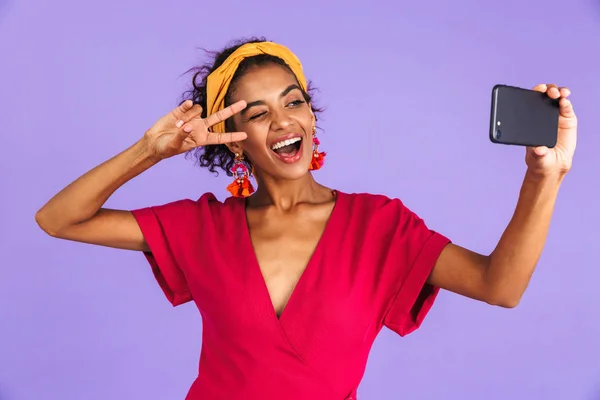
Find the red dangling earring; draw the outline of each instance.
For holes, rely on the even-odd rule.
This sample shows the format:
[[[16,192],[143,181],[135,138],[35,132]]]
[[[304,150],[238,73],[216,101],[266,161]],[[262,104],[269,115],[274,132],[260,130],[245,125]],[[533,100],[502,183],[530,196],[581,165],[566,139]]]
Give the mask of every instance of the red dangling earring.
[[[247,167],[243,162],[243,155],[236,153],[235,156],[234,164],[230,170],[233,174],[234,180],[232,183],[227,186],[227,190],[235,197],[242,197],[242,198],[250,196],[254,191],[254,189],[249,179],[250,174]]]
[[[319,152],[318,149],[320,142],[316,135],[316,126],[313,129],[313,153],[311,162],[309,170],[316,170],[320,169],[323,165],[326,154],[325,152]]]

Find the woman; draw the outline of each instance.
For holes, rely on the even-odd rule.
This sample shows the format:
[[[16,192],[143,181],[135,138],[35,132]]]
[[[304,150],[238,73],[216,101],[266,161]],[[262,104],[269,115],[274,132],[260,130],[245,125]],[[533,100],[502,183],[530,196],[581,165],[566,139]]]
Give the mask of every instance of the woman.
[[[536,89],[560,100],[559,144],[554,148],[526,149],[527,170],[515,214],[492,254],[480,255],[452,243],[449,239],[431,229],[399,200],[372,194],[349,194],[317,184],[310,171],[322,167],[325,154],[318,151],[315,110],[299,59],[284,46],[264,41],[247,41],[217,54],[214,65],[199,69],[189,99],[156,122],[133,146],[78,178],[49,201],[35,216],[42,229],[57,238],[144,252],[163,291],[174,306],[194,300],[203,318],[203,341],[198,375],[186,399],[355,399],[371,345],[383,325],[404,336],[419,327],[441,288],[501,307],[516,307],[526,288],[542,251],[559,187],[570,166],[576,143],[576,118],[569,100],[569,89],[540,84]],[[162,160],[195,149],[201,165],[215,171],[218,167],[235,176],[229,188],[233,195],[222,202],[207,192],[196,201],[186,200],[130,211],[104,209],[103,204],[120,186]],[[248,180],[251,170],[258,184],[255,194]]]

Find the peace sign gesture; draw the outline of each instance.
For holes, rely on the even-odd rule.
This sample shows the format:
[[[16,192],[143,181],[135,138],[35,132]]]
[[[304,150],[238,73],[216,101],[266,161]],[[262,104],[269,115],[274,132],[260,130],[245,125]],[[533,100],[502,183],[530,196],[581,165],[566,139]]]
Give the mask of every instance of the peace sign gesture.
[[[240,101],[213,114],[204,119],[201,118],[202,106],[195,104],[190,100],[188,100],[158,120],[144,135],[144,139],[153,158],[157,161],[183,153],[200,146],[228,143],[244,140],[248,135],[244,132],[213,133],[209,131],[210,127],[229,118],[242,110],[246,107],[246,101]]]

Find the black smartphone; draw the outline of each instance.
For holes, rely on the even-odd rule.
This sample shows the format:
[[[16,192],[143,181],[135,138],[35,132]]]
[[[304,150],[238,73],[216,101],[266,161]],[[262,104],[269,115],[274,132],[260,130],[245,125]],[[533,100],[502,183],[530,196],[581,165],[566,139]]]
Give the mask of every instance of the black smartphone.
[[[557,142],[559,111],[558,99],[551,99],[547,94],[527,89],[505,85],[495,85],[492,91],[492,101],[490,127],[490,140],[494,143],[509,145],[529,146],[533,147],[542,146],[553,148]]]

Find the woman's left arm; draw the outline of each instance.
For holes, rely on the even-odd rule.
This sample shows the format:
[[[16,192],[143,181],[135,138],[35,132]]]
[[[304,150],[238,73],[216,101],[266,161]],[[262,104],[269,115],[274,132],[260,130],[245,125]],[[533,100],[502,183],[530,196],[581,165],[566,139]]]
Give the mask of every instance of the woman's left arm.
[[[569,99],[570,91],[566,88],[559,88],[555,85],[541,84],[533,89],[547,94],[554,99],[560,98],[560,112],[557,145],[551,149],[545,147],[527,148],[526,153],[527,170],[514,215],[493,252],[488,257],[449,243],[442,252],[429,278],[428,283],[447,290],[494,305],[511,308],[517,306],[526,289],[540,257],[546,240],[554,207],[560,186],[566,174],[570,170],[577,139],[577,119]]]

